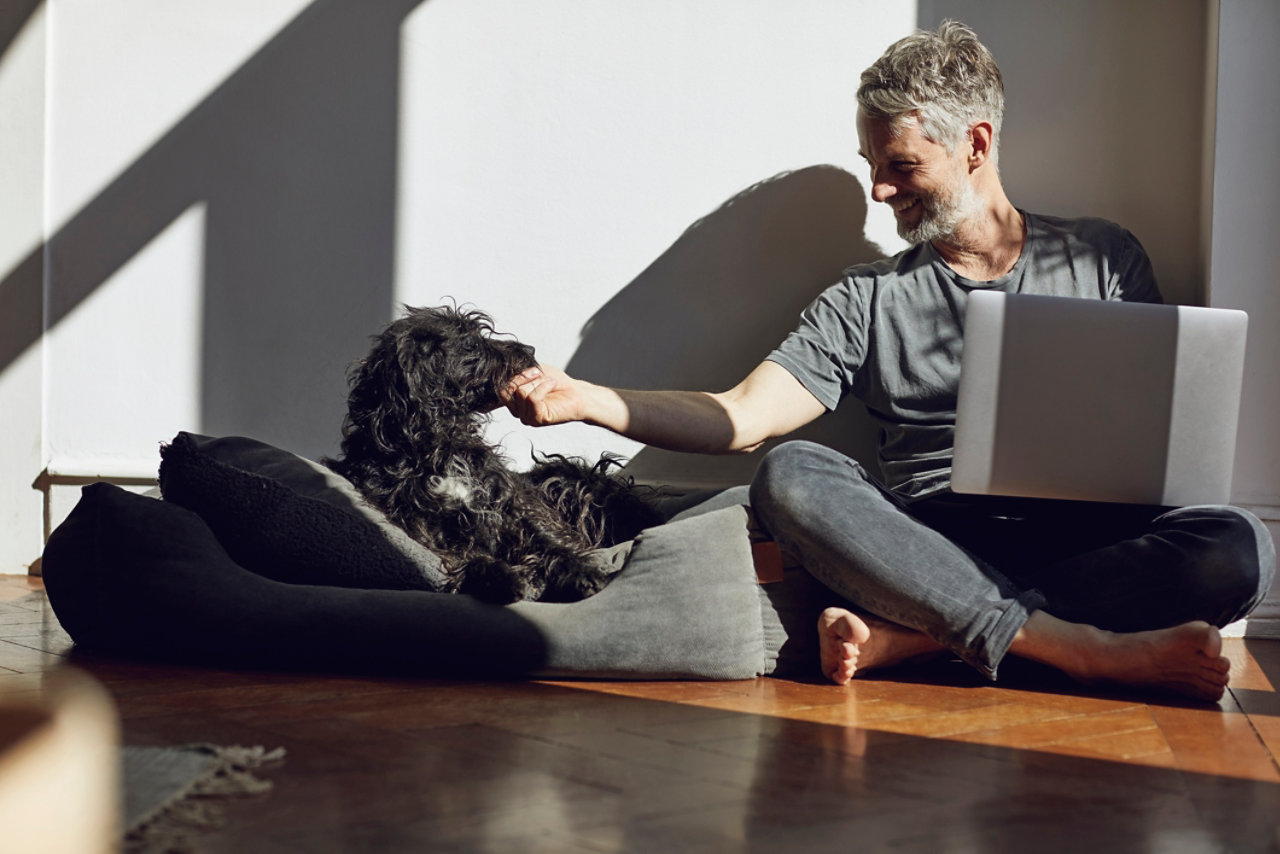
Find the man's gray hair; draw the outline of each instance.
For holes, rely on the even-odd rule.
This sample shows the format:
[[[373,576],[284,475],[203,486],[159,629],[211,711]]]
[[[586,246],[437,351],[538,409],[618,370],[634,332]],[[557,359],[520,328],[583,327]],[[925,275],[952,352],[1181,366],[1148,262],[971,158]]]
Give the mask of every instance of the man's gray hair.
[[[954,152],[974,123],[987,120],[993,127],[993,143],[998,140],[1004,111],[1004,98],[1002,77],[993,56],[970,28],[956,21],[946,20],[934,31],[919,31],[896,42],[862,74],[856,100],[867,115],[887,121],[896,129],[905,120],[917,119],[921,134]],[[993,144],[993,160],[999,145]]]

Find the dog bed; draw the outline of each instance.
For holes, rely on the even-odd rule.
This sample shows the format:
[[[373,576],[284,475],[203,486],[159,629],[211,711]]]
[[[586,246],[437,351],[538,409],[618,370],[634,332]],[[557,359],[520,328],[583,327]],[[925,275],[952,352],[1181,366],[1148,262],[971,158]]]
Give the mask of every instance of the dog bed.
[[[46,590],[55,614],[79,647],[112,655],[221,666],[485,677],[544,677],[737,679],[816,672],[815,620],[820,607],[838,600],[798,570],[777,584],[758,585],[746,533],[744,486],[701,501],[689,496],[664,499],[671,520],[601,554],[622,568],[605,590],[581,602],[492,605],[464,595],[437,592],[444,577],[439,559],[362,501],[350,483],[320,464],[252,439],[181,434],[164,449],[160,473],[162,500],[99,482],[85,487],[78,505],[48,540],[42,564]]]

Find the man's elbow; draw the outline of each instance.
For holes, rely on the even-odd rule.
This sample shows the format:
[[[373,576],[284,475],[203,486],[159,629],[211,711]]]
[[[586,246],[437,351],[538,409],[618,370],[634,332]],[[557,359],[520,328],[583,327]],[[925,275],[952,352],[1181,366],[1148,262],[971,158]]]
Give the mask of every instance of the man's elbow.
[[[718,440],[717,453],[729,455],[739,455],[751,453],[759,448],[772,437],[766,426],[760,423],[760,419],[752,417],[752,413],[744,409],[730,392],[708,396],[718,405],[723,414],[725,433]]]
[[[732,434],[725,453],[738,455],[747,454],[755,451],[764,445],[773,436],[759,429],[753,429],[745,426],[739,422],[732,422]]]

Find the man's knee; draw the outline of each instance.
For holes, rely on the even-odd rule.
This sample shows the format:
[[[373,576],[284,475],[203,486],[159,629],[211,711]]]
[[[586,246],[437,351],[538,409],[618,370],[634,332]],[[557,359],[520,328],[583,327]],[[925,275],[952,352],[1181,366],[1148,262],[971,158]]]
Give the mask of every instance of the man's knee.
[[[860,463],[822,444],[797,439],[781,444],[764,455],[751,483],[751,507],[767,526],[770,520],[809,515],[815,506],[826,503],[835,492],[855,500],[858,494],[878,495],[878,489]]]
[[[1194,538],[1198,546],[1198,564],[1205,584],[1223,606],[1224,612],[1219,622],[1225,623],[1243,618],[1257,606],[1270,590],[1276,568],[1276,552],[1272,537],[1263,523],[1248,511],[1232,506],[1185,507],[1168,515],[1177,518],[1178,526]]]
[[[816,499],[828,493],[836,482],[858,489],[875,489],[863,467],[856,461],[826,446],[804,440],[792,440],[776,446],[763,457],[750,486],[751,507],[767,513],[772,509],[792,509],[812,505]]]

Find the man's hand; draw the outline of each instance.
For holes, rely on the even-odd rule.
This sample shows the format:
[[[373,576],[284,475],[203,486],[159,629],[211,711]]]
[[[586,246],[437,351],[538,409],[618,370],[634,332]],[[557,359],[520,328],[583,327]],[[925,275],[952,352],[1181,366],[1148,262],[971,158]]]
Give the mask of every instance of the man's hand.
[[[586,403],[583,384],[557,368],[540,365],[526,370],[512,379],[505,390],[503,401],[509,410],[526,425],[543,426],[583,420],[586,413]]]

